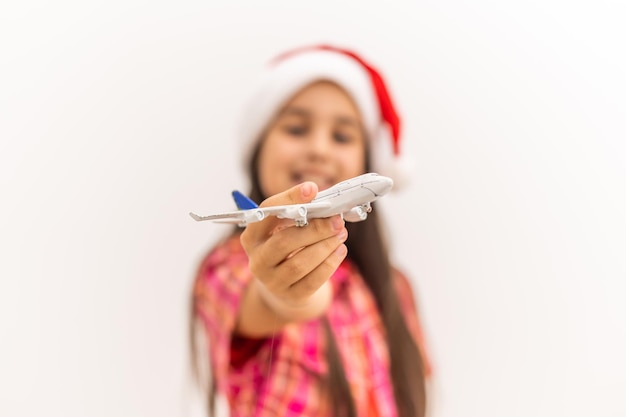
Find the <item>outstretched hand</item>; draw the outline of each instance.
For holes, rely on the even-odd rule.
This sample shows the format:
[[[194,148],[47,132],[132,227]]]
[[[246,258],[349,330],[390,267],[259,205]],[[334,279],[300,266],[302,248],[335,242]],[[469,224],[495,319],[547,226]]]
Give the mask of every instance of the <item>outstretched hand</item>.
[[[272,216],[260,222],[249,224],[241,236],[241,243],[249,259],[249,268],[256,279],[259,293],[268,306],[281,315],[288,315],[298,319],[312,318],[323,313],[330,303],[332,295],[328,280],[346,256],[348,250],[344,244],[347,238],[347,231],[343,219],[338,215],[329,218],[321,219],[311,219],[306,227],[295,227],[293,220],[281,219]],[[314,182],[306,182],[266,199],[259,207],[266,207],[280,205],[308,203],[316,196],[318,188]]]

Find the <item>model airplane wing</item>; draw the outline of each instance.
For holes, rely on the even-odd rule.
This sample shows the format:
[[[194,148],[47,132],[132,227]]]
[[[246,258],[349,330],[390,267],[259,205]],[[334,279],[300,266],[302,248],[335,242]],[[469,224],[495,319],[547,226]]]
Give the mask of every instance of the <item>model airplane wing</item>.
[[[204,216],[200,216],[191,212],[189,213],[192,218],[197,221],[213,221],[223,223],[228,223],[237,224],[243,227],[250,223],[261,221],[268,216],[275,216],[282,219],[291,219],[295,221],[297,225],[302,226],[306,224],[309,216],[313,216],[322,209],[327,209],[332,206],[330,202],[318,202],[311,203],[264,207],[259,207],[218,214]]]
[[[192,212],[189,213],[192,218],[197,221],[212,221],[228,223],[239,223],[246,220],[246,210],[241,210],[237,211],[229,212],[219,214],[203,216],[198,215]]]

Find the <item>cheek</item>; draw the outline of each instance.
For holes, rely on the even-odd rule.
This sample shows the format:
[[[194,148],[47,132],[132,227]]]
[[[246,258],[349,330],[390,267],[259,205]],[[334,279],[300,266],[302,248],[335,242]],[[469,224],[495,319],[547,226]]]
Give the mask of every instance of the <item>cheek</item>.
[[[297,148],[288,141],[282,140],[275,140],[269,146],[265,148],[261,156],[262,157],[261,162],[266,166],[268,170],[273,172],[280,169],[283,169],[289,165],[296,157],[298,153]]]
[[[342,158],[343,160],[343,165],[350,176],[356,176],[361,174],[365,172],[366,167],[365,158],[366,157],[365,152],[363,148],[360,147],[345,153]]]
[[[259,179],[259,183],[263,192],[264,196],[269,196],[274,194],[271,185],[275,183],[275,179],[276,169],[277,164],[275,160],[275,155],[270,148],[261,153],[260,158],[258,171]]]
[[[276,136],[268,138],[261,151],[259,158],[258,172],[259,176],[259,183],[265,196],[270,196],[282,191],[288,184],[288,177],[291,164],[295,158],[296,150],[286,141]]]

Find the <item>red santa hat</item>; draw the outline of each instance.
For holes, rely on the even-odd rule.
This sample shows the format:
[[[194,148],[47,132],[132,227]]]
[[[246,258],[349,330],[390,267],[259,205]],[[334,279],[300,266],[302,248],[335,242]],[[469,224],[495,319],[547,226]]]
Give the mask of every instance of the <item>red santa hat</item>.
[[[273,60],[261,78],[244,113],[243,121],[240,125],[243,130],[240,135],[243,143],[243,160],[246,167],[258,142],[270,122],[280,110],[299,90],[316,81],[324,80],[336,83],[350,95],[360,112],[369,141],[369,150],[371,170],[394,179],[394,189],[400,188],[410,179],[410,162],[401,154],[400,133],[400,118],[383,79],[379,72],[355,53],[347,50],[327,45],[318,45],[305,47],[286,52]]]

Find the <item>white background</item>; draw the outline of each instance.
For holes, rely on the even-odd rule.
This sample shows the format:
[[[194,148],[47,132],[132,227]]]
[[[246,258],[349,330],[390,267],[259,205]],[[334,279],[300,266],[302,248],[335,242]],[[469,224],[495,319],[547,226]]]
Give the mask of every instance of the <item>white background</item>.
[[[238,167],[235,137],[237,118],[252,79],[269,58],[286,49],[308,43],[330,42],[360,51],[385,73],[404,119],[404,151],[415,160],[414,182],[405,192],[384,199],[378,207],[386,216],[396,261],[414,280],[434,366],[432,417],[566,416],[626,416],[626,219],[626,111],[625,6],[620,1],[496,1],[346,2],[236,1],[159,2],[134,0],[119,2],[4,2],[0,15],[0,416],[198,416],[200,408],[188,372],[187,317],[189,290],[198,260],[225,229],[219,225],[194,223],[187,214],[190,210],[206,213],[231,209],[228,192],[246,185]]]

